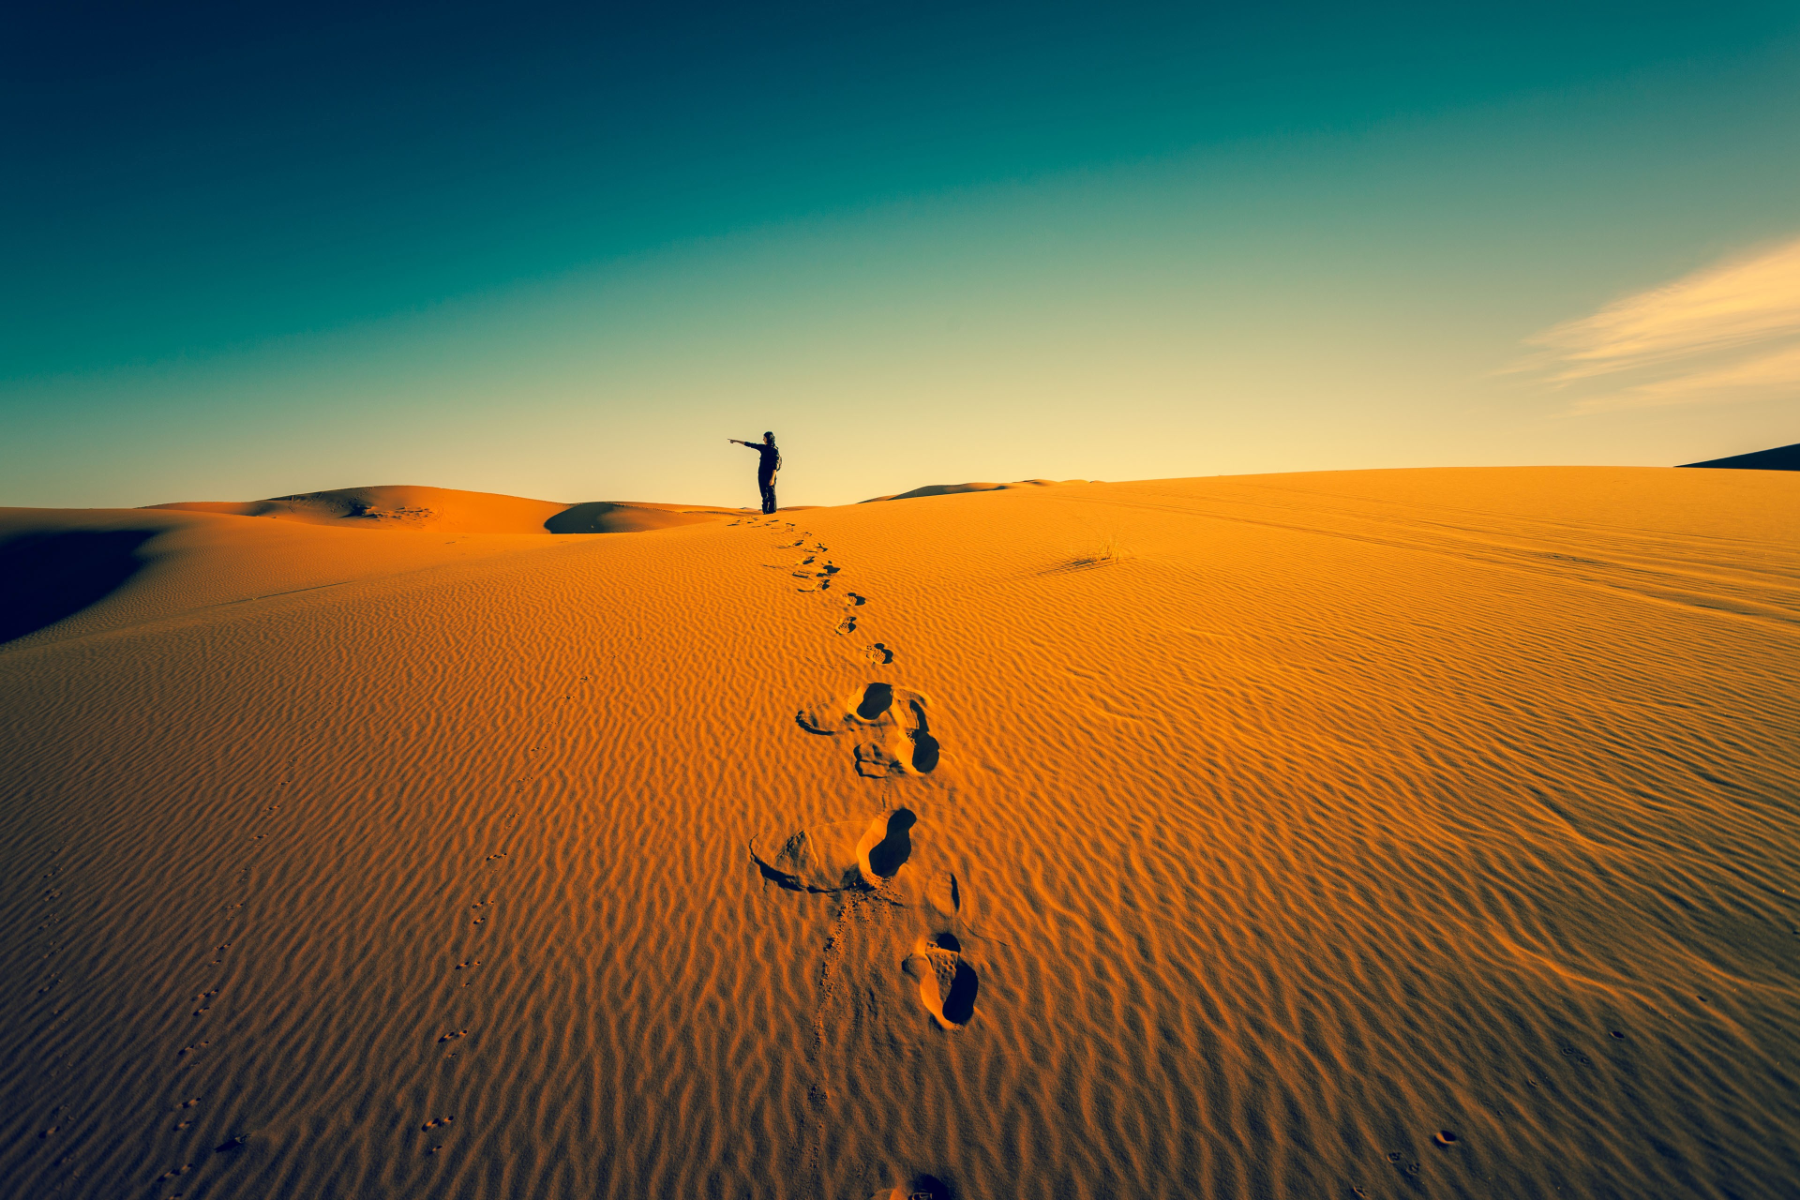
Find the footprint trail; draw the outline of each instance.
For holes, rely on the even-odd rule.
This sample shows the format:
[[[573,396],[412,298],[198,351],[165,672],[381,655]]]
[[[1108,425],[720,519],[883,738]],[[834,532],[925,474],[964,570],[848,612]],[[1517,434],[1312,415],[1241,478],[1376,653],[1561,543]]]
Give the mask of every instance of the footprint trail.
[[[976,1012],[980,975],[964,953],[967,892],[957,876],[934,857],[930,822],[884,789],[879,811],[753,837],[748,848],[762,882],[792,893],[825,897],[829,926],[818,963],[812,1044],[806,1054],[817,1079],[812,1086],[815,1166],[827,1141],[829,1115],[822,1103],[845,1065],[829,1066],[843,1050],[845,998],[880,989],[879,979],[891,979],[896,1012],[921,1010],[922,1027],[953,1033],[968,1028]],[[940,767],[942,746],[931,718],[932,700],[922,691],[879,677],[862,683],[851,692],[797,708],[794,721],[806,735],[837,740],[855,777],[885,788],[913,787]],[[775,532],[779,560],[762,564],[787,574],[795,591],[825,602],[836,637],[856,635],[870,605],[870,595],[844,583],[855,575],[807,530],[790,522],[750,521],[747,527]],[[865,668],[890,668],[898,657],[891,641],[867,641],[851,651]],[[939,1195],[936,1185],[909,1189],[905,1194]]]

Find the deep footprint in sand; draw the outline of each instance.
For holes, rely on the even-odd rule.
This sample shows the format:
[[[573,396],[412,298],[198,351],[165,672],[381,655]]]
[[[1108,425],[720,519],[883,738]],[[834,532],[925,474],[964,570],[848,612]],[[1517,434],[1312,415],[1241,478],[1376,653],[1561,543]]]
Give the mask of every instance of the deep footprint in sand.
[[[854,757],[857,772],[867,778],[885,778],[889,776],[929,774],[937,768],[942,750],[939,741],[930,731],[926,710],[929,702],[923,694],[883,682],[872,682],[845,700],[828,702],[799,710],[795,720],[806,732],[826,736],[849,734],[855,742]]]
[[[749,849],[763,877],[787,889],[814,892],[834,892],[855,889],[879,889],[897,874],[912,853],[910,831],[918,819],[912,811],[903,807],[886,810],[872,820],[855,819],[824,824],[788,834],[753,839]]]
[[[921,1002],[942,1029],[955,1030],[965,1028],[973,1018],[979,983],[977,973],[963,958],[959,941],[952,933],[944,932],[922,939],[902,965],[902,971],[917,982]]]
[[[940,755],[940,743],[930,732],[926,711],[927,699],[921,694],[881,683],[869,684],[853,713],[856,719],[870,733],[856,747],[857,771],[866,777],[879,778],[897,774],[929,774],[937,768]]]
[[[912,810],[901,807],[887,811],[871,823],[858,845],[858,862],[864,878],[871,886],[877,886],[895,876],[912,854],[910,830],[918,821]]]

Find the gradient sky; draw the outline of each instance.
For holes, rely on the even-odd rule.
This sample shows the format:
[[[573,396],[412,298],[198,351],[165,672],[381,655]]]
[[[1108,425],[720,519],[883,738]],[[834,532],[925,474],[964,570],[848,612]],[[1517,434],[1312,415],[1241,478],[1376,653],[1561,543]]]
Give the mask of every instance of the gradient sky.
[[[754,504],[753,456],[724,442],[777,429],[784,449],[783,503],[840,503],[929,483],[1039,476],[1113,479],[1388,466],[1683,462],[1800,441],[1800,10],[1790,3],[1457,5],[866,4],[584,7],[40,3],[10,10],[1,44],[0,505],[125,506],[184,499],[243,499],[357,484],[417,483],[547,497]]]

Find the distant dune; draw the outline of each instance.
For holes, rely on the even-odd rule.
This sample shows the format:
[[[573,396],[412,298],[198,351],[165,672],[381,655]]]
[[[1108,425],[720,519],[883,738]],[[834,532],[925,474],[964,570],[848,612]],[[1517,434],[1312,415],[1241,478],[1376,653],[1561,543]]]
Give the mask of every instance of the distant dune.
[[[1059,482],[1040,478],[1009,483],[973,482],[954,484],[929,485],[898,494],[874,497],[861,503],[932,497],[944,495],[1007,490],[1017,488],[1054,486]],[[1087,483],[1087,480],[1071,480],[1060,482],[1073,483]]]
[[[387,485],[322,491],[247,502],[178,502],[153,505],[148,508],[267,518],[362,529],[403,529],[455,533],[595,533],[636,532],[737,516],[742,510],[634,502],[588,502],[574,505],[505,495],[410,485]]]
[[[1684,467],[1800,471],[1800,442],[1786,446],[1701,462],[1682,464]]]
[[[220,508],[0,512],[0,591],[15,618],[0,634],[0,1172],[18,1196],[589,1198],[1437,1197],[1788,1197],[1795,1177],[1800,946],[1800,475],[1780,472],[1530,467],[918,489],[907,501],[762,515],[650,505],[570,505],[423,488],[352,489]],[[698,520],[628,536],[546,536],[547,527],[619,528],[658,512]]]

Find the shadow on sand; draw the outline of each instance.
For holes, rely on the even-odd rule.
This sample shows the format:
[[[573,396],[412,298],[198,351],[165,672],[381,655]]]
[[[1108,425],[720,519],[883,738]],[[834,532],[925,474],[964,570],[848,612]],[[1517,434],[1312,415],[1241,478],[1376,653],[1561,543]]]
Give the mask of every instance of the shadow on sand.
[[[0,540],[0,645],[48,627],[97,603],[128,581],[145,563],[138,553],[143,544],[163,531],[159,529],[132,529],[128,530],[35,532],[16,534]]]

